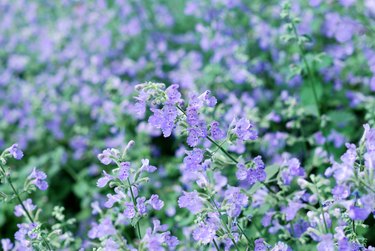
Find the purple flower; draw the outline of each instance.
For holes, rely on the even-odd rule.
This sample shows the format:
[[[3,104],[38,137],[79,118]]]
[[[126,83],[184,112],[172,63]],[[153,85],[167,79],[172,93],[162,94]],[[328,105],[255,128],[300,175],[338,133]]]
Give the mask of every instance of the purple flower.
[[[165,203],[161,200],[160,200],[158,195],[153,194],[149,200],[150,205],[154,208],[153,209],[157,210],[161,210],[163,208],[164,204]]]
[[[23,205],[24,205],[28,213],[30,213],[37,208],[36,207],[35,204],[34,206],[31,199],[30,198],[24,201],[23,200]],[[15,216],[19,217],[24,216],[26,216],[26,213],[23,208],[22,205],[16,205],[14,211]]]
[[[110,238],[106,240],[103,247],[105,249],[103,250],[110,251],[115,251],[119,250],[120,246],[120,245],[115,242],[112,238]]]
[[[149,123],[153,126],[157,128],[162,130],[164,137],[169,137],[171,134],[175,126],[175,118],[176,120],[178,114],[176,106],[172,103],[165,103],[162,109],[152,108],[151,107],[151,112],[152,110],[153,114],[149,119]]]
[[[213,121],[215,122],[212,122],[210,128],[211,128],[210,132],[213,139],[216,140],[221,140],[225,138],[226,136],[225,132],[224,131],[220,129],[219,124],[217,121]]]
[[[264,239],[262,238],[258,238],[260,239],[256,239],[254,242],[254,246],[255,245],[254,251],[267,251],[267,247],[265,243],[264,244]]]
[[[100,224],[94,223],[92,224],[91,228],[88,233],[88,237],[91,239],[100,238],[107,236],[111,236],[116,234],[116,230],[112,223],[111,219],[108,217],[107,217],[103,219]]]
[[[18,160],[23,159],[21,158],[25,155],[23,153],[19,148],[18,144],[14,144],[9,148],[8,149],[9,152],[13,157],[14,158]]]
[[[294,177],[303,177],[305,174],[304,170],[300,165],[299,159],[293,158],[287,161],[287,169],[282,171],[281,176],[283,181],[285,185],[290,185],[291,182]]]
[[[202,199],[199,196],[197,191],[192,191],[194,192],[184,192],[184,195],[179,198],[178,200],[178,204],[180,208],[186,208],[194,214],[195,214],[199,213],[202,209],[203,205]]]
[[[335,250],[334,243],[332,236],[332,234],[325,234],[320,237],[320,241],[317,246],[317,251],[333,251]]]
[[[133,203],[129,202],[126,202],[125,205],[124,216],[129,219],[131,219],[135,217],[136,213]]]
[[[348,214],[351,219],[356,220],[362,221],[366,220],[370,213],[372,212],[371,209],[364,207],[366,208],[355,207],[357,206],[351,206],[349,210]]]
[[[236,122],[233,130],[236,135],[237,135],[238,139],[242,141],[251,140],[256,140],[258,136],[253,124],[250,123],[250,121],[244,118],[242,118]]]
[[[168,98],[168,101],[174,104],[175,104],[181,101],[181,94],[178,90],[179,86],[176,84],[174,84],[170,86],[165,90],[165,92]]]
[[[103,173],[104,177],[99,178],[97,182],[97,186],[101,188],[105,187],[109,181],[114,179],[114,177],[106,173],[107,172],[103,170]]]
[[[234,217],[238,217],[240,214],[243,207],[247,206],[248,202],[248,197],[244,194],[241,193],[241,189],[237,187],[233,187],[229,186],[226,192],[225,193],[224,197],[227,202],[229,206],[229,208],[227,211],[229,216]]]
[[[149,165],[149,160],[147,159],[142,159],[141,161],[142,163],[141,170],[144,171],[151,173],[155,172],[158,169],[155,166]]]
[[[3,251],[8,251],[12,250],[14,246],[12,242],[11,243],[10,239],[1,239],[1,242]]]
[[[47,176],[45,173],[45,172],[38,170],[34,167],[33,171],[32,172],[28,177],[28,179],[30,179],[32,184],[33,184],[41,190],[47,190],[48,186],[48,183],[44,180],[48,177]]]
[[[282,211],[285,215],[286,217],[286,221],[290,221],[294,219],[297,213],[300,209],[304,207],[302,203],[294,201],[290,201],[287,207],[283,208]]]
[[[137,203],[136,207],[137,206],[138,213],[141,215],[145,215],[147,211],[146,208],[146,203],[145,205],[146,199],[145,197],[140,197],[139,199],[138,197],[136,201]]]
[[[335,200],[342,200],[347,198],[350,194],[350,188],[345,185],[337,185],[333,188],[332,193]]]
[[[201,164],[203,160],[204,156],[204,151],[198,148],[195,148],[191,151],[187,151],[187,156],[183,159],[187,171],[192,171],[192,172],[196,171],[200,171],[202,170],[202,166]]]
[[[131,166],[130,162],[122,162],[121,161],[120,166],[118,173],[118,178],[122,181],[126,180],[129,176],[130,172],[130,164]]]
[[[119,157],[119,151],[117,149],[111,148],[112,149],[108,148],[105,150],[97,156],[101,163],[105,165],[109,165],[112,161],[113,157],[115,159]]]
[[[214,238],[216,234],[216,230],[214,226],[212,224],[208,224],[200,223],[197,228],[195,228],[193,232],[193,236],[194,240],[201,242],[203,244],[207,244],[211,242]]]

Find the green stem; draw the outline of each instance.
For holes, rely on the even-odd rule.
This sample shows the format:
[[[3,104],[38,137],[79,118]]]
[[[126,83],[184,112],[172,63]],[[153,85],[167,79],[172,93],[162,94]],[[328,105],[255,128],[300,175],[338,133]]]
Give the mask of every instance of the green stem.
[[[220,211],[215,202],[212,198],[211,196],[210,201],[211,203],[214,207],[219,215],[220,220],[225,229],[225,231],[226,231],[228,235],[235,247],[237,251],[239,251],[239,249],[236,243],[231,235],[231,232],[229,228],[226,223],[225,223],[221,217],[221,215]]]
[[[253,245],[252,241],[251,241],[244,231],[237,222],[237,226],[241,232],[245,237],[250,246]]]
[[[7,182],[10,186],[14,194],[19,202],[21,206],[25,212],[27,217],[31,223],[34,223],[34,221],[30,214],[23,203],[23,202],[21,199],[19,194],[15,188],[11,180],[10,176],[6,175],[6,173],[2,165],[0,165],[1,170],[3,173],[5,177]],[[42,238],[45,245],[47,246],[48,250],[52,251],[52,249],[49,244],[41,232],[41,238]]]
[[[136,211],[138,211],[137,207],[136,206],[136,201],[132,190],[132,186],[128,177],[127,180],[129,187],[130,191],[133,204]],[[137,233],[138,235],[138,237],[141,241],[142,236],[141,235],[139,221],[139,219],[136,224]]]
[[[327,225],[324,212],[321,198],[318,188],[316,184],[315,179],[313,181],[316,191],[316,193],[318,196],[319,203],[320,209],[322,216],[325,229],[326,233],[330,232],[328,230],[328,225]]]
[[[219,251],[220,250],[218,245],[215,240],[216,239],[213,239],[213,243],[217,251]]]

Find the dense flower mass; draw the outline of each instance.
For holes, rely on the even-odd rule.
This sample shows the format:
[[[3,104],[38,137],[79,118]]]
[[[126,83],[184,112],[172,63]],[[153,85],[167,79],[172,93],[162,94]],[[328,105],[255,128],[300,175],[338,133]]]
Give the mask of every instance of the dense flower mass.
[[[142,251],[184,250],[267,251],[315,250],[322,251],[375,251],[375,28],[375,0],[308,0],[304,1],[280,0],[127,0],[51,1],[1,0],[0,5],[0,242],[0,250],[11,251],[47,250]]]

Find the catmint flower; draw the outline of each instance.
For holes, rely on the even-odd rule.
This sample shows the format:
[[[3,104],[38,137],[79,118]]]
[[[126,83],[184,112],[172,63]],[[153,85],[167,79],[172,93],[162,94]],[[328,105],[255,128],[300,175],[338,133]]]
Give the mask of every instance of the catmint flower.
[[[333,242],[332,234],[325,234],[320,237],[320,240],[317,246],[317,250],[320,251],[334,251],[335,249],[334,240]]]
[[[112,208],[114,204],[114,203],[119,202],[121,197],[118,195],[107,194],[107,200],[104,205],[107,208]]]
[[[212,96],[211,91],[207,90],[205,92],[201,94],[198,98],[200,100],[209,107],[213,107],[217,104],[217,100],[216,97]]]
[[[284,184],[286,185],[290,185],[291,182],[294,177],[302,177],[306,174],[305,173],[303,169],[300,165],[299,159],[293,158],[287,161],[287,169],[282,171],[281,176]]]
[[[22,151],[20,149],[18,145],[19,144],[13,144],[9,149],[8,147],[8,151],[13,157],[14,158],[18,160],[22,159],[24,155]]]
[[[288,245],[284,243],[279,241],[271,250],[272,251],[292,251],[292,250]]]
[[[216,140],[221,140],[225,138],[226,136],[225,132],[221,129],[220,130],[219,124],[220,123],[215,121],[211,123],[210,129],[210,133],[213,139]]]
[[[47,190],[48,186],[48,182],[44,180],[48,177],[47,176],[45,173],[45,172],[38,170],[34,167],[33,171],[32,172],[28,177],[28,179],[30,179],[32,184],[33,184],[41,190]]]
[[[26,209],[29,213],[36,209],[36,208],[35,204],[34,206],[32,200],[30,198],[24,201],[23,200],[23,205],[24,205]],[[22,205],[16,205],[14,211],[15,216],[19,217],[24,216],[26,216],[26,213],[23,208]]]
[[[88,237],[92,239],[105,237],[106,236],[111,236],[116,234],[116,230],[112,223],[111,219],[108,217],[107,217],[103,219],[100,224],[94,223],[93,222],[91,228],[88,233]]]
[[[370,213],[372,212],[371,209],[366,208],[362,208],[354,206],[351,206],[349,210],[348,214],[351,219],[356,220],[362,221],[366,220]]]
[[[256,140],[258,136],[253,124],[248,120],[244,118],[242,118],[236,122],[233,130],[239,140],[243,141],[250,140]]]
[[[157,210],[161,210],[163,208],[164,204],[164,202],[158,198],[160,197],[159,196],[154,194],[154,196],[153,194],[149,200],[150,205],[154,208],[153,209]]]
[[[288,221],[290,221],[294,219],[297,213],[300,209],[304,207],[302,203],[294,201],[290,201],[287,207],[283,208],[282,211],[285,214],[287,222]]]
[[[157,128],[162,130],[164,138],[165,137],[169,137],[171,134],[175,126],[175,121],[177,117],[178,113],[176,106],[172,103],[165,103],[162,109],[152,108],[151,107],[151,111],[153,112],[153,114],[149,119],[149,123],[153,126]]]
[[[242,194],[240,188],[236,187],[232,187],[230,185],[225,193],[224,197],[227,201],[229,208],[227,212],[230,217],[238,217],[240,214],[243,207],[247,206],[248,202],[248,197],[244,194]]]
[[[192,172],[196,171],[200,171],[202,170],[202,166],[201,164],[203,160],[204,156],[204,151],[198,148],[195,148],[191,151],[186,151],[187,155],[184,159],[183,161],[185,165],[187,171],[192,171]]]
[[[179,86],[176,84],[174,84],[170,86],[165,90],[165,92],[168,98],[168,101],[172,103],[173,104],[179,103],[181,100],[181,94],[178,90]]]
[[[194,214],[195,214],[199,213],[202,209],[203,208],[203,204],[202,200],[199,196],[197,191],[192,191],[194,192],[184,192],[184,195],[182,196],[178,199],[178,204],[180,208],[186,208]]]
[[[126,180],[129,177],[130,173],[130,164],[131,166],[130,162],[122,162],[121,161],[120,166],[118,173],[118,178],[122,181]]]
[[[110,251],[115,251],[119,250],[120,246],[120,245],[115,242],[112,238],[110,238],[106,240],[103,247],[105,249],[103,250]]]
[[[39,223],[23,223],[21,224],[17,224],[18,230],[15,234],[14,236],[16,241],[18,241],[21,245],[21,251],[22,249],[27,250],[30,246],[31,242],[27,239],[35,239],[37,238],[37,234],[35,230],[39,225],[37,224]]]
[[[375,151],[375,128],[370,128],[370,127],[367,123],[365,126],[364,124],[365,132],[365,143],[367,152],[371,152]]]
[[[12,250],[14,246],[12,242],[11,243],[10,239],[1,239],[1,242],[3,251],[8,251]]]
[[[214,238],[216,234],[216,229],[213,225],[209,224],[200,223],[196,229],[194,229],[193,234],[194,241],[195,240],[200,242],[203,244],[207,244],[211,242]]]
[[[125,205],[125,209],[123,213],[126,218],[131,219],[135,217],[136,213],[135,209],[133,205],[134,204],[130,202],[126,202]]]
[[[333,188],[332,193],[332,194],[335,200],[342,200],[347,198],[350,194],[350,188],[345,185],[337,185]]]
[[[267,251],[267,247],[265,243],[264,244],[264,239],[262,238],[258,238],[260,239],[256,239],[254,242],[254,247],[255,245],[254,251]]]
[[[141,215],[145,215],[147,211],[146,208],[146,203],[145,205],[146,199],[145,197],[140,197],[139,199],[138,197],[136,201],[137,203],[136,207],[137,206],[138,213]]]
[[[108,148],[105,150],[97,156],[101,163],[105,165],[109,165],[113,160],[112,160],[113,158],[116,159],[118,158],[120,153],[117,149],[111,148],[112,149]]]
[[[103,170],[103,173],[104,177],[99,178],[97,182],[97,186],[101,188],[105,187],[109,181],[113,180],[114,178],[114,177],[110,175]]]
[[[142,164],[141,169],[143,171],[149,172],[147,173],[152,173],[156,171],[158,169],[155,166],[149,165],[149,160],[147,159],[143,159],[141,160]]]

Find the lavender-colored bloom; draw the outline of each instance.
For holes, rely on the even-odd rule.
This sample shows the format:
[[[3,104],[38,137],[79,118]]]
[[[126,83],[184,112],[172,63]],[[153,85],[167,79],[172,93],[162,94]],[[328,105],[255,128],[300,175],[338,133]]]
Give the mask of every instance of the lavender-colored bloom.
[[[109,165],[113,160],[111,159],[113,158],[115,159],[119,157],[119,151],[117,149],[111,148],[112,149],[108,148],[105,150],[97,156],[101,163],[105,165]]]
[[[136,201],[137,203],[136,207],[137,206],[138,213],[141,215],[145,215],[147,211],[145,201],[146,203],[146,198],[144,197],[140,197],[139,199],[138,197]]]
[[[251,140],[256,140],[258,136],[256,129],[255,129],[253,124],[248,120],[244,118],[241,118],[241,119],[237,121],[233,130],[236,135],[237,135],[238,139],[242,141]]]
[[[12,242],[11,243],[10,239],[1,239],[1,242],[3,251],[8,251],[12,250],[14,246]]]
[[[364,124],[365,132],[365,143],[367,152],[375,152],[375,128],[370,128],[370,127],[367,123],[365,126]]]
[[[149,160],[147,159],[143,159],[141,160],[142,164],[141,169],[143,171],[149,172],[147,173],[152,173],[156,171],[158,169],[155,166],[149,165]]]
[[[112,208],[114,204],[115,203],[120,201],[120,196],[116,194],[117,195],[107,194],[107,198],[108,198],[104,205],[107,208]]]
[[[237,168],[236,176],[238,180],[246,180],[248,175],[248,171],[244,163],[238,163],[237,166],[238,170]]]
[[[248,202],[248,197],[244,194],[241,193],[241,189],[237,187],[232,187],[230,185],[225,193],[224,198],[226,199],[229,206],[230,207],[227,212],[229,216],[234,217],[238,217],[240,214],[243,207],[247,206]]]
[[[320,237],[320,241],[317,246],[317,250],[320,251],[333,251],[335,250],[334,246],[334,242],[332,236],[332,234],[325,234]]]
[[[119,250],[120,246],[119,244],[115,242],[112,238],[110,238],[106,240],[103,247],[105,249],[103,250],[110,251],[115,251]]]
[[[162,109],[150,108],[153,113],[153,114],[149,119],[149,123],[153,126],[157,128],[162,130],[164,137],[169,137],[171,134],[175,126],[175,118],[176,120],[178,114],[176,106],[173,103],[169,102],[170,103],[165,103]]]
[[[226,136],[224,131],[219,127],[219,123],[217,121],[213,121],[215,122],[212,122],[210,128],[211,128],[210,132],[213,139],[216,140],[221,140],[225,138],[225,136]]]
[[[216,233],[216,230],[213,225],[201,223],[202,224],[199,224],[197,228],[195,228],[193,232],[193,236],[194,240],[201,242],[203,244],[207,244],[211,242],[214,238]]]
[[[131,219],[135,217],[136,213],[133,203],[129,202],[126,202],[125,205],[124,216],[129,219]]]
[[[48,183],[44,180],[48,177],[47,176],[43,171],[37,170],[35,167],[32,172],[28,177],[28,179],[32,180],[31,182],[39,189],[45,191],[43,190],[47,190],[48,186]]]
[[[285,185],[289,185],[294,177],[298,176],[302,177],[306,174],[305,173],[303,169],[300,165],[299,159],[293,158],[289,160],[288,159],[287,166],[288,168],[282,172],[281,176]]]
[[[184,163],[187,171],[200,171],[202,170],[202,166],[201,164],[203,160],[204,156],[204,151],[198,148],[195,148],[191,151],[187,151],[187,155],[184,159]]]
[[[302,203],[294,201],[290,201],[287,207],[283,208],[282,211],[285,214],[287,222],[288,221],[290,221],[294,219],[297,213],[300,209],[304,207]]]
[[[179,86],[176,84],[174,84],[170,86],[165,90],[165,92],[168,98],[168,101],[174,104],[175,104],[181,101],[181,94],[178,90]]]
[[[23,204],[28,212],[31,213],[34,209],[35,211],[36,207],[35,204],[34,206],[31,199],[30,198],[24,201],[23,200]],[[26,213],[23,208],[22,205],[16,205],[14,211],[15,216],[19,217],[24,216],[26,216]]]
[[[202,199],[199,196],[197,191],[192,191],[194,192],[184,192],[184,195],[179,198],[178,200],[178,204],[180,208],[186,208],[194,214],[195,214],[199,213],[202,209],[203,205]]]
[[[351,206],[349,210],[348,214],[351,219],[356,220],[362,221],[366,220],[370,213],[372,212],[371,209],[364,207],[366,208],[355,207],[357,206]]]
[[[13,144],[8,150],[9,152],[13,157],[14,158],[18,160],[22,159],[22,158],[24,155],[22,151],[20,149],[18,145],[19,144]]]
[[[150,205],[154,208],[153,209],[157,210],[161,210],[163,208],[164,204],[165,203],[161,200],[160,200],[158,195],[153,194],[149,200]]]
[[[114,177],[110,175],[103,170],[103,173],[104,177],[99,178],[97,182],[97,186],[101,188],[105,187],[109,181],[113,180],[114,178]]]
[[[120,166],[118,173],[118,178],[122,181],[126,180],[129,177],[130,173],[130,164],[131,166],[130,162],[122,162],[121,161]]]
[[[350,188],[345,185],[336,185],[332,190],[332,194],[335,200],[342,200],[347,198],[350,194]]]
[[[116,230],[112,223],[111,219],[108,217],[107,217],[103,219],[100,224],[94,223],[92,224],[91,228],[88,233],[88,237],[92,239],[105,237],[106,236],[116,235]]]
[[[264,244],[264,239],[262,238],[258,238],[260,239],[256,239],[254,242],[254,247],[255,245],[254,251],[267,251],[267,247],[265,243]]]

